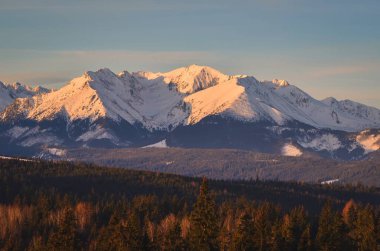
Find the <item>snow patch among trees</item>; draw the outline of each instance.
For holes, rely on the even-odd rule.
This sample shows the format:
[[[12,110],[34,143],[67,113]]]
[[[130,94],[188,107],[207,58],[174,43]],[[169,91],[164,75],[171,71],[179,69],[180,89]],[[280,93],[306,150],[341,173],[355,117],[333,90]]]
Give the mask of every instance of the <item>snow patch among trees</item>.
[[[47,148],[46,151],[51,154],[57,156],[61,157],[65,156],[67,151],[63,149],[55,148]]]
[[[27,131],[30,129],[27,127],[13,126],[15,127],[13,127],[7,131],[7,134],[12,137],[17,139],[18,138]]]
[[[77,141],[87,141],[97,139],[105,139],[116,140],[113,135],[112,135],[105,129],[100,127],[96,127],[94,130],[91,130],[86,132],[77,138]]]
[[[365,133],[367,132],[363,132],[356,137],[356,141],[360,144],[365,151],[365,153],[368,153],[379,150],[380,148],[380,135],[369,135]]]
[[[302,147],[307,148],[311,148],[318,151],[324,150],[331,151],[329,152],[334,151],[342,147],[341,143],[337,137],[331,134],[325,134],[321,136],[316,138],[315,138],[308,142],[304,142],[300,141],[298,142]]]
[[[321,182],[322,185],[328,185],[339,182],[341,180],[337,179],[331,179],[333,180],[329,180]]]
[[[303,154],[301,150],[295,146],[291,144],[285,144],[282,149],[282,155],[285,156],[298,157],[302,155]]]

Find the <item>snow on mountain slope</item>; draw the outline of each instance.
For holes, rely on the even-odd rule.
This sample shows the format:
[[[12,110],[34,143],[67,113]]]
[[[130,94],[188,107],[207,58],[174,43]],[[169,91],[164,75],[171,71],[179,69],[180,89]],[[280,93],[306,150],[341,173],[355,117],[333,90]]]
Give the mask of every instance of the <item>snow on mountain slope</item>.
[[[2,111],[9,105],[17,98],[23,98],[50,92],[50,90],[39,86],[33,88],[19,83],[9,84],[11,85],[4,85],[1,81],[0,84],[0,112]]]
[[[32,104],[26,109],[26,119],[30,119],[38,121],[47,120],[51,120],[61,115],[71,121],[77,119],[88,119],[93,120],[100,116],[104,116],[106,112],[95,90],[91,88],[89,82],[90,78],[87,74],[81,77],[73,79],[69,84],[54,92],[39,96],[37,96],[27,99],[20,99],[18,103],[28,103]],[[25,109],[24,107],[15,107],[11,109],[6,109],[3,115],[7,115],[8,112],[14,112],[14,108],[19,111]]]
[[[327,128],[335,130],[352,131],[359,131],[368,128],[380,128],[380,119],[376,115],[380,111],[374,108],[369,110],[368,114],[375,114],[372,116],[367,116],[363,119],[363,115],[357,115],[367,106],[361,105],[359,111],[355,113],[351,112],[347,109],[337,109],[323,102],[316,100],[306,93],[284,80],[278,80],[258,82],[254,77],[240,76],[236,77],[230,76],[227,81],[219,83],[207,89],[193,93],[184,99],[191,107],[190,115],[187,121],[188,124],[193,124],[210,115],[218,114],[222,116],[229,117],[245,121],[257,122],[258,121],[270,121],[283,126],[286,122],[297,121],[318,128]]]
[[[342,109],[337,109],[333,106],[315,99],[295,86],[290,85],[280,88],[276,88],[275,91],[278,95],[284,98],[289,102],[290,106],[295,108],[297,112],[292,114],[292,117],[296,120],[318,128],[327,128],[335,130],[352,131],[359,131],[368,128],[376,128],[380,127],[380,118],[374,118],[373,120],[363,119],[359,116]]]
[[[143,120],[140,122],[149,129],[160,129],[169,130],[183,123],[188,115],[188,109],[183,100],[183,95],[172,89],[165,83],[163,83],[161,79],[148,79],[135,74],[134,74],[129,77],[135,84],[134,98],[131,104],[139,113],[143,115]]]
[[[49,120],[56,118],[63,115],[69,122],[88,119],[92,122],[102,118],[109,118],[115,121],[119,121],[122,119],[132,124],[136,123],[140,123],[149,129],[166,129],[171,126],[174,127],[181,123],[187,115],[185,104],[183,103],[181,94],[169,90],[168,86],[159,81],[142,79],[138,79],[126,72],[123,73],[118,76],[108,69],[102,69],[96,72],[87,72],[82,76],[74,79],[57,91],[27,99],[21,99],[3,112],[2,117],[4,119],[15,114],[21,114],[26,113],[25,118],[38,121]]]
[[[110,133],[105,129],[99,126],[92,128],[78,137],[76,140],[76,141],[80,141],[85,142],[94,139],[108,139],[114,142],[115,142],[119,141]]]
[[[330,107],[335,111],[343,112],[356,120],[358,120],[362,123],[369,128],[380,127],[380,110],[376,108],[368,106],[349,100],[339,101],[335,99],[330,97],[321,101],[326,104]]]
[[[51,90],[48,89],[40,86],[32,87],[16,82],[16,83],[11,84],[7,85],[7,86],[10,91],[11,96],[13,96],[14,98],[18,98],[33,97],[31,96],[47,93],[51,91]]]
[[[0,83],[0,112],[7,106],[13,102],[14,98],[11,96],[9,91],[7,87],[1,82]]]
[[[191,112],[187,122],[189,124],[193,124],[198,122],[206,116],[218,114],[224,117],[228,117],[240,120],[252,122],[263,121],[268,120],[281,125],[290,117],[280,111],[277,106],[284,105],[282,99],[275,101],[276,98],[269,95],[267,88],[252,77],[238,78],[240,77],[231,77],[228,81],[214,86],[202,91],[200,91],[186,97],[184,101],[191,105]],[[276,102],[281,105],[275,104]]]
[[[231,80],[195,93],[184,98],[185,102],[190,104],[191,108],[191,112],[187,120],[186,124],[194,124],[198,122],[205,117],[211,115],[218,114],[230,108],[235,101],[244,94],[244,88],[237,85],[236,79]],[[246,111],[245,108],[249,109],[249,107],[243,107],[239,110],[237,115],[240,117],[248,116],[247,114],[251,115],[252,111]]]
[[[91,88],[95,90],[102,103],[103,107],[106,112],[105,116],[116,121],[123,119],[131,124],[140,123],[149,130],[162,129],[169,129],[176,126],[182,122],[187,115],[186,107],[182,100],[182,95],[169,89],[167,85],[154,79],[150,80],[124,72],[118,75],[116,75],[108,69],[104,69],[95,73],[89,73],[90,77],[90,82]]]

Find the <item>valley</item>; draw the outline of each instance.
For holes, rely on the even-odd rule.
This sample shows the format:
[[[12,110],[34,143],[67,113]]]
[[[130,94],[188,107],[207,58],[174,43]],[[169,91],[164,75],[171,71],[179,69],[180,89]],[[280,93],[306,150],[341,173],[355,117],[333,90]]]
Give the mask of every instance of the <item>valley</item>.
[[[348,184],[380,187],[380,155],[376,153],[370,154],[366,159],[355,161],[339,161],[321,157],[311,152],[299,157],[291,157],[232,149],[212,149],[152,148],[128,149],[73,149],[67,150],[63,153],[55,154],[50,151],[45,153],[44,158],[79,161],[112,167],[119,167],[137,170],[146,170],[198,177],[206,177],[214,179],[231,180],[271,180],[313,183],[318,184],[331,180],[337,180],[337,184]]]

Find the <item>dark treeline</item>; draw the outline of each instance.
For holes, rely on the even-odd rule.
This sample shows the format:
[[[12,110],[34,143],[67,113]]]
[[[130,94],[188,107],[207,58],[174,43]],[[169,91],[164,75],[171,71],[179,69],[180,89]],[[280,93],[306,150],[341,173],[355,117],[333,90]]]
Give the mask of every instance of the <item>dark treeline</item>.
[[[218,181],[184,177],[167,174],[112,168],[104,168],[81,163],[34,161],[0,160],[0,250],[286,250],[380,250],[380,189],[373,188],[345,186],[326,186],[253,180],[254,181]]]

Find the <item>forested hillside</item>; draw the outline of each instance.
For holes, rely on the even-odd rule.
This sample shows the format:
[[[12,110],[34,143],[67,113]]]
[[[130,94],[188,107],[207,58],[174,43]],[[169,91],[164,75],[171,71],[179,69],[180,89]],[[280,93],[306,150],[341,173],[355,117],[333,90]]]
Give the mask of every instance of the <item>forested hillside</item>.
[[[253,180],[247,181],[227,181],[185,177],[154,172],[128,170],[119,168],[105,168],[83,163],[9,160],[0,160],[0,250],[7,250],[378,250],[380,238],[380,189],[361,186],[337,186]]]
[[[267,154],[250,151],[231,149],[201,149],[167,148],[113,149],[102,149],[90,148],[88,149],[79,149],[67,150],[65,155],[60,158],[72,159],[95,163],[101,165],[117,167],[133,168],[141,170],[151,170],[189,176],[203,177],[204,176],[214,179],[253,179],[270,180],[293,181],[315,183],[319,183],[331,180],[336,180],[342,184],[363,184],[380,187],[380,151],[370,154],[366,159],[354,161],[339,161],[319,157],[311,153],[306,153],[299,157],[289,157],[272,154]]]

